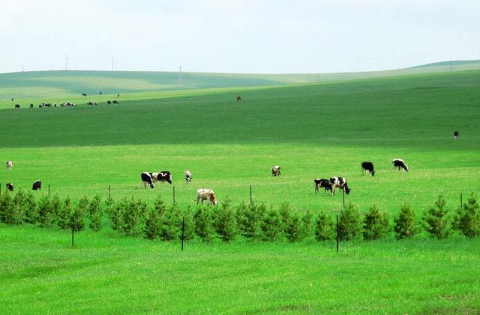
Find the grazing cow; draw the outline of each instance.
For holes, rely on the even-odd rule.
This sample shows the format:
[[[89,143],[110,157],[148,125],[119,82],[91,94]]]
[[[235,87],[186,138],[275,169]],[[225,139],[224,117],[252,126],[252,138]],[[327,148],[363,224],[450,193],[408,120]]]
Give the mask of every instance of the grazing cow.
[[[14,100],[14,98],[11,98],[12,103]]]
[[[277,177],[275,176],[280,176],[281,174],[281,167],[279,166],[275,166],[273,167],[272,168],[272,176]]]
[[[361,167],[362,165],[362,172],[364,176],[368,170],[369,173],[370,172],[371,175],[374,176],[375,172],[373,163],[371,162],[362,162]]]
[[[147,183],[152,189],[156,186],[155,185],[152,179],[151,173],[146,172],[142,172],[144,173],[141,173],[141,178],[145,188],[147,187]]]
[[[458,139],[459,135],[459,132],[458,131],[454,131],[454,135],[453,133],[454,139]]]
[[[349,194],[351,190],[348,186],[346,178],[333,176],[335,177],[331,177],[330,180],[332,195],[336,194],[335,193],[335,188],[337,187],[343,190],[347,195]]]
[[[82,96],[86,97],[88,95],[85,93],[83,93]]]
[[[40,180],[37,180],[33,183],[32,190],[41,190],[41,188],[42,184]]]
[[[170,184],[172,184],[172,176],[170,172],[168,171],[162,171],[158,173],[151,173],[151,176],[154,182],[158,181],[161,182],[167,182]]]
[[[238,101],[236,102],[240,102],[242,100],[241,96],[237,96],[236,100]]]
[[[117,94],[117,97],[120,97],[120,94]]]
[[[113,103],[109,100],[108,99],[107,104],[111,104]]]
[[[18,104],[15,104],[15,108],[18,109],[16,108],[20,109],[22,107]]]
[[[7,161],[6,163],[6,167],[8,170],[12,170],[13,166],[13,162],[11,161]]]
[[[187,169],[184,173],[186,182],[187,184],[191,182],[192,178],[192,175],[190,171],[188,170]]]
[[[102,95],[102,92],[100,90],[99,94]]]
[[[95,105],[91,102],[88,102],[87,104],[88,106],[92,106]]]
[[[35,106],[32,104],[30,104],[30,108],[33,108]]]
[[[398,170],[400,170],[402,169],[408,172],[408,167],[405,162],[401,159],[394,159],[393,158],[392,163],[393,168],[398,168]]]
[[[7,183],[6,186],[7,190],[12,191],[14,190],[14,187],[12,183]]]
[[[315,193],[318,193],[319,189],[320,188],[324,188],[324,192],[325,191],[329,190],[332,191],[332,185],[331,185],[329,180],[327,179],[320,179],[316,178],[318,179],[314,179],[315,187]]]
[[[204,200],[208,200],[210,202],[214,205],[217,205],[218,203],[213,190],[209,189],[199,189],[198,191],[197,189],[196,199],[197,205],[201,199],[202,205]]]
[[[119,104],[117,100],[113,100],[113,104],[116,105],[114,104]]]

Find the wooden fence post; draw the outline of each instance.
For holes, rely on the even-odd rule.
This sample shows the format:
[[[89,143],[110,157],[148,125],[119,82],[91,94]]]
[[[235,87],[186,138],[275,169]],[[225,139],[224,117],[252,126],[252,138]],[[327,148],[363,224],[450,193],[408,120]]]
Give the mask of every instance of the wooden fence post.
[[[253,201],[252,194],[252,185],[250,185],[250,203],[251,205]]]
[[[173,203],[176,203],[175,188],[175,186],[173,186]]]
[[[111,197],[111,187],[109,184],[108,190],[109,196],[109,200]]]
[[[184,238],[185,222],[185,217],[183,217],[182,220],[182,227],[181,242],[181,249],[183,252],[184,246]]]
[[[50,183],[48,186],[48,197],[50,197]]]
[[[339,252],[339,217],[337,213],[336,218],[336,251]]]
[[[76,247],[75,246],[75,235],[74,237],[75,233],[75,230],[73,226],[72,227],[71,231],[72,233],[72,248]]]

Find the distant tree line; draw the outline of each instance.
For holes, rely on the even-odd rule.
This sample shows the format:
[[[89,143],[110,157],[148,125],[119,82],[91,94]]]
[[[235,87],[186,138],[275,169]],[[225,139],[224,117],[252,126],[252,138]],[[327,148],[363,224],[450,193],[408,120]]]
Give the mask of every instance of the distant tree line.
[[[94,231],[101,231],[104,216],[108,217],[111,228],[121,234],[134,237],[139,236],[152,240],[158,239],[166,241],[180,240],[183,231],[184,240],[200,239],[207,242],[217,238],[229,243],[240,237],[251,240],[270,242],[281,240],[297,242],[309,237],[314,237],[319,241],[331,241],[338,237],[340,241],[361,240],[369,241],[394,236],[399,240],[415,236],[423,230],[432,238],[445,239],[455,232],[471,239],[480,236],[480,210],[478,201],[474,194],[452,213],[446,208],[446,200],[442,196],[418,218],[410,205],[406,203],[402,205],[398,214],[391,220],[390,216],[373,205],[365,212],[359,211],[351,203],[338,213],[338,222],[329,214],[322,211],[314,217],[308,209],[305,213],[299,213],[293,210],[288,203],[283,203],[277,208],[255,203],[241,203],[234,206],[228,198],[218,206],[206,205],[188,206],[182,210],[177,203],[166,204],[159,196],[151,206],[143,200],[126,197],[118,201],[108,197],[103,203],[98,194],[89,200],[85,195],[74,205],[69,197],[65,198],[43,196],[37,201],[32,193],[20,189],[15,193],[5,191],[0,197],[0,222],[10,225],[30,224],[42,227],[57,226],[62,229],[78,232],[83,230],[87,227]]]

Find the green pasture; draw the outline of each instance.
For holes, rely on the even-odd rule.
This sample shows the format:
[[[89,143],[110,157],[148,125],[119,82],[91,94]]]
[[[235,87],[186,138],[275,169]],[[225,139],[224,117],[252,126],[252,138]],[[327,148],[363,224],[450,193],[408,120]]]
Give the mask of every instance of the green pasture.
[[[122,91],[116,78],[80,76],[63,81],[54,72],[43,86],[34,80],[28,85],[18,74],[18,83],[0,87],[0,118],[0,161],[14,161],[14,170],[0,169],[2,191],[8,181],[28,191],[35,180],[42,180],[44,187],[37,197],[47,194],[49,184],[52,195],[69,196],[76,202],[82,195],[107,197],[109,185],[114,199],[132,196],[152,202],[159,194],[170,203],[174,186],[179,206],[193,205],[197,188],[213,188],[221,202],[228,197],[236,204],[248,201],[251,184],[254,201],[276,206],[287,200],[297,212],[324,210],[332,216],[342,208],[342,195],[314,194],[313,178],[346,177],[353,192],[345,198],[363,212],[373,204],[395,216],[403,202],[409,202],[419,217],[443,193],[451,213],[458,207],[461,192],[465,198],[480,191],[480,70],[442,72],[449,65],[441,64],[440,71],[409,73],[340,82],[313,82],[299,84],[293,79],[258,83],[246,74],[244,84],[219,78],[225,85],[199,81],[183,89],[146,87],[143,79],[125,73]],[[248,242],[243,238],[231,243],[191,241],[181,253],[179,242],[160,242],[120,236],[105,220],[102,232],[85,231],[77,234],[77,248],[70,249],[70,234],[54,227],[42,229],[30,226],[0,226],[0,314],[480,314],[480,255],[478,239],[469,240],[456,235],[445,241],[434,241],[421,234],[410,240],[397,241],[391,238],[380,241],[342,243],[338,254],[332,242],[318,243],[311,237],[297,244]],[[159,184],[155,189],[143,189],[140,172],[170,170],[173,174],[174,185]],[[15,110],[6,94],[16,90],[21,104],[72,101],[79,105],[72,108],[40,108]],[[392,170],[392,158],[403,158],[411,169],[407,174]],[[361,161],[373,161],[377,171],[375,177],[361,175]],[[104,93],[82,97],[78,94],[89,87],[101,85]],[[282,177],[272,178],[270,170],[273,165],[282,165]],[[193,182],[187,185],[182,177],[186,168],[193,172]],[[106,105],[107,100],[117,99],[117,93],[121,93],[118,106]],[[85,106],[86,101],[99,102],[98,106]],[[461,132],[458,140],[453,139],[453,130]],[[241,95],[243,100],[236,103],[236,95]],[[170,84],[157,81],[149,84]]]

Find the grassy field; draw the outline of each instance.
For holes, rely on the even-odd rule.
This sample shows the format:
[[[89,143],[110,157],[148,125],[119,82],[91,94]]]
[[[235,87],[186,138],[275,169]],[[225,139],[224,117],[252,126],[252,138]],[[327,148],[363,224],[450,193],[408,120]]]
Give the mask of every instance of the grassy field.
[[[77,83],[69,87],[51,83],[50,87],[31,86],[31,95],[20,89],[26,103],[75,101],[80,105],[74,108],[41,108],[13,110],[10,100],[0,101],[0,161],[14,161],[13,171],[0,171],[2,190],[8,181],[28,190],[35,179],[44,182],[43,196],[49,184],[53,194],[78,200],[82,195],[106,197],[109,184],[114,198],[133,196],[152,202],[159,194],[171,201],[172,186],[160,185],[154,190],[141,188],[140,172],[172,170],[179,206],[193,205],[196,188],[213,188],[221,202],[228,196],[236,203],[248,200],[250,184],[256,201],[276,206],[286,200],[299,212],[324,210],[331,214],[338,212],[342,204],[342,195],[314,194],[313,178],[337,175],[346,177],[353,192],[345,198],[363,211],[374,203],[381,209],[395,215],[405,200],[411,204],[418,215],[434,204],[439,194],[443,194],[451,211],[458,206],[460,193],[478,193],[480,180],[480,70],[412,74],[349,81],[266,86],[233,83],[225,88],[201,83],[190,89],[165,91],[131,90],[121,94],[118,106],[105,106],[106,100],[115,98],[118,88],[111,94],[82,97],[72,92]],[[120,237],[105,223],[105,229],[99,234],[85,232],[79,233],[77,250],[69,249],[69,234],[53,228],[43,229],[26,226],[15,227],[0,225],[0,314],[283,314],[480,314],[480,255],[478,240],[467,240],[457,236],[447,241],[434,241],[421,236],[412,240],[345,243],[337,255],[332,243],[318,243],[310,238],[299,244],[276,243],[264,244],[240,240],[231,244],[192,242],[182,254],[179,244]],[[409,173],[393,172],[391,165],[392,158],[403,158],[410,167]],[[373,161],[378,172],[374,177],[361,175],[360,162]],[[273,165],[282,165],[282,177],[272,178],[269,171]],[[193,184],[184,184],[183,173],[187,168],[193,172]],[[100,106],[86,107],[85,101],[98,101]],[[453,130],[460,130],[460,139],[453,141]],[[236,95],[242,95],[242,103],[235,102]],[[89,82],[89,76],[78,80]]]

